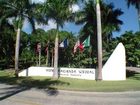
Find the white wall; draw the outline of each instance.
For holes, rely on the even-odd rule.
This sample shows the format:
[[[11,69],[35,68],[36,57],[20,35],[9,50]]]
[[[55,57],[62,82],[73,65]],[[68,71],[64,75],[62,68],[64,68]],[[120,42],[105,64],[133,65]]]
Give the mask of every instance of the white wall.
[[[92,69],[88,68],[90,69],[76,68],[60,68],[60,72],[58,73],[60,73],[60,77],[68,77],[73,78],[84,79],[91,80],[95,80],[95,69]],[[28,67],[30,68],[26,69],[19,73],[19,76],[53,76],[53,69],[55,68],[49,67]]]
[[[103,67],[102,72],[103,81],[104,80],[126,80],[126,60],[125,53],[125,49],[122,43],[119,43],[114,51],[108,60]]]

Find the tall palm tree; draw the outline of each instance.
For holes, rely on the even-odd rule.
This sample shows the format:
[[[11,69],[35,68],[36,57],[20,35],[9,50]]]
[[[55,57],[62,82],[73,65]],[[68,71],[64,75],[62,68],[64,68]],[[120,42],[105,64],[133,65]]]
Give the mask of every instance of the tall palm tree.
[[[88,36],[89,35],[90,35],[92,40],[91,39],[91,43],[94,48],[93,49],[95,55],[97,53],[96,47],[97,49],[97,33],[103,35],[100,38],[102,37],[103,41],[103,44],[107,43],[108,41],[111,37],[113,31],[119,31],[120,27],[120,26],[122,23],[122,21],[118,19],[119,16],[123,14],[123,12],[119,9],[114,9],[114,8],[113,4],[106,4],[102,1],[98,0],[95,2],[97,2],[97,6],[93,0],[87,0],[89,1],[85,3],[85,7],[80,11],[75,14],[75,18],[76,24],[84,24],[82,31],[82,35],[81,40],[86,39],[84,38]],[[102,30],[101,29],[100,30],[101,26],[98,27],[100,27],[98,32],[97,31],[97,24],[100,20],[97,19],[100,19],[100,18],[96,17],[96,12],[97,12],[100,12],[100,8],[101,9],[101,20]],[[96,11],[96,10],[96,6],[98,10]],[[98,21],[97,23],[96,18]],[[100,51],[99,51],[98,52],[102,52]],[[100,2],[100,6],[99,4]],[[99,32],[101,33],[98,33]]]
[[[128,8],[130,5],[134,5],[138,12],[138,16],[139,28],[140,30],[140,0],[126,0],[127,2]]]
[[[101,20],[101,16],[100,5],[100,1],[98,0],[96,0],[96,13],[97,19],[96,17],[97,21],[97,35],[98,49],[98,80],[102,80],[102,33]]]
[[[19,59],[19,55],[20,39],[20,34],[23,23],[25,20],[26,18],[30,24],[31,24],[33,29],[35,29],[34,18],[35,15],[34,12],[35,14],[34,10],[35,4],[31,4],[30,1],[31,0],[1,0],[0,3],[0,4],[5,10],[3,17],[4,18],[9,18],[14,17],[15,20],[13,26],[14,24],[15,29],[17,33],[16,37],[16,41],[15,56],[15,76],[18,77],[18,72],[19,66],[18,68],[19,63],[18,65]]]
[[[96,47],[93,49],[96,49],[97,42],[96,38],[97,40],[97,30],[96,25],[97,27],[96,14],[96,5],[93,0],[89,0],[89,1],[85,3],[85,7],[80,11],[75,14],[75,18],[76,24],[83,24],[83,27],[81,31],[81,38],[82,42],[88,35],[91,35],[91,39],[94,39],[90,41],[92,42],[91,43],[93,47]],[[113,4],[106,4],[102,1],[100,1],[100,7],[102,12],[101,13],[102,29],[103,45],[104,48],[106,46],[109,41],[110,39],[111,41],[112,36],[112,32],[115,31],[119,31],[120,29],[120,25],[124,24],[123,23],[119,18],[119,16],[123,14],[123,12],[119,9],[114,9],[114,8]],[[94,50],[95,51],[94,54],[96,54],[96,51]]]
[[[45,15],[47,16],[44,16],[48,19],[49,19],[53,20],[56,24],[56,28],[57,30],[55,40],[55,45],[54,60],[54,69],[53,76],[54,78],[58,78],[58,39],[59,41],[58,36],[59,36],[58,33],[60,27],[63,27],[64,23],[69,20],[69,19],[71,16],[72,11],[70,10],[70,6],[78,0],[54,0],[56,1],[51,0],[47,0],[44,6],[42,12],[43,10]]]
[[[119,31],[120,29],[120,25],[124,24],[123,23],[119,18],[119,16],[123,14],[123,12],[119,9],[114,9],[114,7],[112,3],[110,4],[106,4],[102,1],[100,1],[100,7],[102,12],[101,13],[102,28],[102,32],[103,40],[105,40],[107,43],[107,39],[108,40],[113,36],[111,36],[113,31]],[[96,18],[96,5],[94,1],[93,0],[89,0],[89,1],[85,3],[85,7],[80,11],[79,11],[75,14],[75,18],[76,24],[84,24],[84,25],[81,31],[82,31],[82,36],[81,40],[88,36],[88,34],[89,36],[90,34],[93,39],[95,39],[97,38],[95,37],[97,33],[96,26],[97,25]],[[96,44],[95,42],[94,45]],[[97,40],[93,40],[95,41]]]

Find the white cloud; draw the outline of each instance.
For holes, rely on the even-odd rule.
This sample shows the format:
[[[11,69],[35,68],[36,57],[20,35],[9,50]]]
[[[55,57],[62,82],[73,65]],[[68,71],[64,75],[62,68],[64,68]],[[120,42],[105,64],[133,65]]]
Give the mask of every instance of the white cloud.
[[[37,24],[37,22],[35,22],[35,29],[42,29],[46,31],[54,28],[56,29],[56,23],[55,25],[54,21],[50,20],[49,19],[48,24],[49,25]],[[25,19],[24,24],[22,28],[23,31],[29,33],[33,32],[32,31],[32,30],[31,26],[27,20],[28,19]]]
[[[30,23],[26,20],[28,19],[25,19],[23,25],[22,30],[25,32],[30,34],[32,31],[32,29]]]
[[[31,0],[32,3],[43,3],[47,0]]]
[[[42,29],[46,31],[54,28],[56,29],[56,25],[54,21],[53,20],[49,20],[48,23],[48,25],[38,24],[35,22],[35,28],[38,29],[38,28]],[[28,20],[24,21],[24,25],[22,29],[26,32],[29,33],[31,33],[30,29],[31,30],[32,30],[30,24],[26,21]],[[77,4],[73,4],[75,5],[72,5],[70,9],[73,11],[71,12],[76,12],[80,10],[80,8]],[[37,3],[42,3],[47,0],[31,0],[32,2]],[[65,26],[70,25],[67,23],[65,23]]]
[[[69,9],[73,11],[71,12],[76,12],[80,10],[80,8],[77,4],[73,4],[71,8]]]
[[[9,24],[13,24],[13,19],[15,18],[8,18],[8,22]]]
[[[51,29],[56,28],[56,23],[55,25],[54,21],[50,20],[48,21],[48,25],[41,25],[43,24],[40,25],[36,23],[35,26],[36,29],[40,28],[46,31]]]

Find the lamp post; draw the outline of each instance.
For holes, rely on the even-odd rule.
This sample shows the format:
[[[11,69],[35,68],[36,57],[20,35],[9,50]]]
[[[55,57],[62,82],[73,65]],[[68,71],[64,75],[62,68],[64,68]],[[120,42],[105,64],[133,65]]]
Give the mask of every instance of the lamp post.
[[[102,35],[101,22],[101,18],[100,5],[100,0],[96,0],[96,9],[97,23],[97,42],[98,46],[97,44],[98,48],[98,75],[97,79],[100,80],[102,80]]]

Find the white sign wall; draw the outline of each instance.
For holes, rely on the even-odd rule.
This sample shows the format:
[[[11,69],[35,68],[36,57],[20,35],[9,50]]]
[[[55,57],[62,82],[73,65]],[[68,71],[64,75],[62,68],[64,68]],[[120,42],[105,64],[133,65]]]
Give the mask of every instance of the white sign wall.
[[[105,64],[102,70],[102,74],[103,80],[126,80],[126,62],[125,53],[125,49],[122,43],[119,43],[114,51],[108,60]]]
[[[60,68],[59,71],[60,69],[59,73],[60,77],[68,77],[73,78],[84,79],[91,80],[95,80],[95,69],[92,69],[88,68],[90,69],[75,68]],[[49,67],[30,67],[30,68],[23,70],[20,74],[19,72],[19,76],[53,76],[53,69],[55,68]]]

